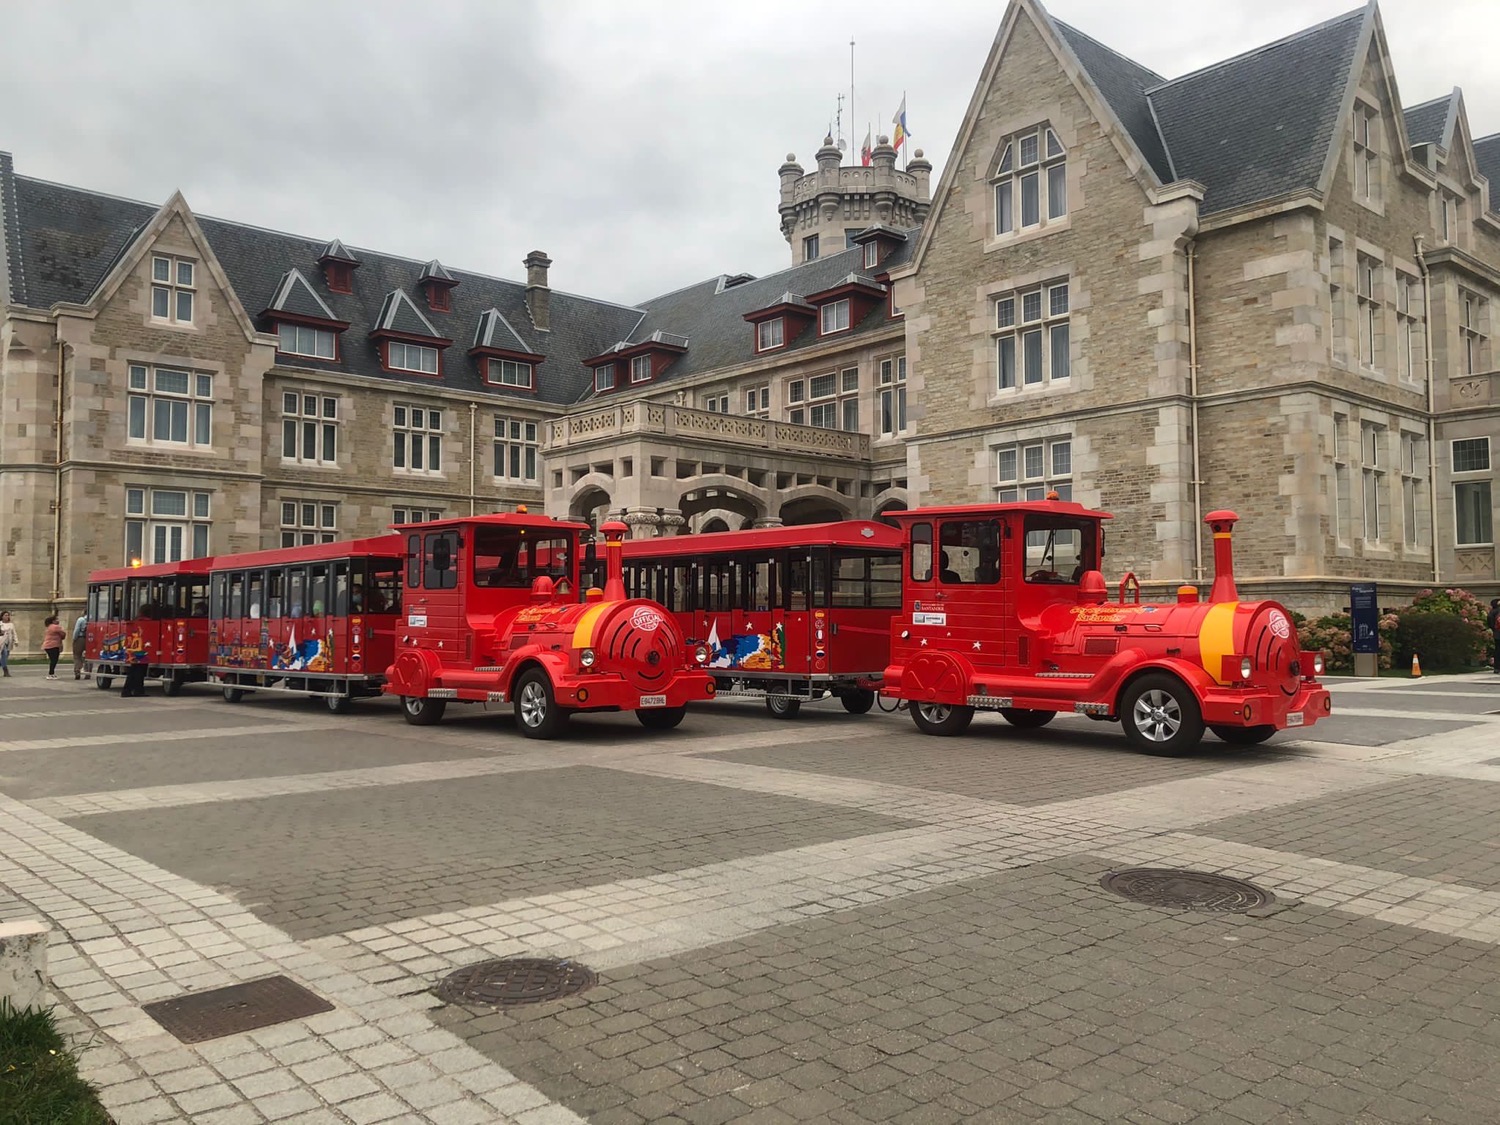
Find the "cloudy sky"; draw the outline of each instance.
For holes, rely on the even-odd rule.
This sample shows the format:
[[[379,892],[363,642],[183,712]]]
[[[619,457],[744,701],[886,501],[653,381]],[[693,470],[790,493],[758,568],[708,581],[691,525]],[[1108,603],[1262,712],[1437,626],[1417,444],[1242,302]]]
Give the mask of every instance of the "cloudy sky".
[[[155,0],[0,0],[6,47],[0,71],[0,142],[23,174],[158,203],[179,187],[197,212],[521,280],[521,258],[534,247],[554,258],[551,280],[557,288],[630,303],[721,272],[769,273],[791,261],[778,229],[776,168],[790,150],[807,166],[850,86],[850,38],[856,40],[853,117],[843,127],[857,149],[869,123],[885,133],[904,91],[911,133],[940,173],[1004,9],[1003,0],[762,0],[746,5],[694,0],[270,0],[184,3]],[[1052,14],[1170,78],[1350,10],[1352,0],[1050,0]],[[1381,7],[1403,101],[1412,106],[1461,85],[1476,135],[1500,131],[1500,69],[1492,65],[1500,18],[1498,0],[1385,0]]]

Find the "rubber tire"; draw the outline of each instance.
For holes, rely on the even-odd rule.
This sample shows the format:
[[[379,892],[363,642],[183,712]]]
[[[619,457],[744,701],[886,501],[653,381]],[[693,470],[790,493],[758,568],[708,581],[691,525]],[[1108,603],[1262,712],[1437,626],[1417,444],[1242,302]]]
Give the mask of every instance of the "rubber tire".
[[[181,694],[186,682],[185,678],[180,674],[170,674],[163,677],[163,691],[166,696],[173,697]]]
[[[686,706],[671,708],[661,708],[639,709],[635,712],[637,719],[644,728],[655,731],[664,731],[673,729],[680,725],[686,714]]]
[[[944,737],[959,736],[970,726],[976,710],[969,706],[953,706],[912,702],[910,708],[914,723],[923,734]]]
[[[795,698],[767,696],[765,700],[765,706],[768,713],[772,718],[787,720],[795,719],[800,711],[802,701]]]
[[[1178,678],[1167,673],[1153,672],[1142,676],[1128,687],[1120,700],[1119,713],[1127,738],[1138,751],[1151,755],[1175,757],[1190,753],[1200,745],[1205,728],[1198,702],[1191,690]],[[1136,723],[1135,709],[1142,698],[1151,693],[1160,693],[1163,703],[1173,706],[1177,713],[1177,730],[1162,741],[1147,736]]]
[[[861,688],[849,690],[840,696],[840,700],[846,712],[855,715],[862,715],[868,713],[873,707],[876,697],[872,690]]]
[[[352,698],[348,693],[336,695],[323,696],[323,700],[331,714],[340,715],[347,713],[352,705]]]
[[[101,676],[95,675],[95,684],[97,689],[103,691],[108,691],[113,681],[112,677],[106,676]]]
[[[1221,725],[1212,725],[1209,729],[1223,742],[1238,746],[1251,746],[1263,743],[1275,734],[1277,729],[1274,725],[1266,724],[1248,727],[1236,727]]]
[[[1051,722],[1058,713],[1054,711],[1011,708],[1002,708],[999,713],[1011,726],[1024,730],[1041,728]]]
[[[402,696],[401,701],[403,717],[409,724],[419,726],[434,725],[441,721],[446,709],[447,700],[422,697]]]
[[[566,726],[567,716],[557,704],[550,680],[546,673],[537,668],[532,668],[521,675],[516,683],[513,695],[513,707],[517,728],[525,737],[542,740],[549,740],[558,736]],[[527,689],[539,688],[542,707],[540,717],[534,722],[528,722],[523,716],[523,703],[537,700],[536,692]]]
[[[231,686],[224,686],[222,695],[225,701],[232,704],[241,702],[246,693],[243,689]]]

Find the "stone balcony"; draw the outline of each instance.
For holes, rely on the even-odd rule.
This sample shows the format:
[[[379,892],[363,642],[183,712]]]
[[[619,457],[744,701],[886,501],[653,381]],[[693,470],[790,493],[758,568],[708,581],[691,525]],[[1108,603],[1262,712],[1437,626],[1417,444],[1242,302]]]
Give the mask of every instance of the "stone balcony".
[[[623,403],[554,420],[547,424],[544,452],[555,455],[596,444],[635,438],[663,439],[675,446],[703,443],[752,449],[763,453],[864,462],[870,461],[870,438],[866,434],[779,422],[772,420],[695,410],[659,403],[637,401]]]

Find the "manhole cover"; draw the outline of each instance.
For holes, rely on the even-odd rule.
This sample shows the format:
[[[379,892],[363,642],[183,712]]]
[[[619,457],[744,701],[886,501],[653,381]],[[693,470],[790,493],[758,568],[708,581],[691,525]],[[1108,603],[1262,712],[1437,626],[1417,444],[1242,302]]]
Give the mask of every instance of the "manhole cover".
[[[277,976],[147,1004],[142,1009],[169,1032],[184,1043],[194,1043],[241,1033],[333,1010],[334,1005],[284,976]]]
[[[594,972],[578,962],[547,958],[511,958],[481,962],[463,967],[444,978],[434,990],[439,997],[451,1003],[475,1006],[509,1007],[542,1002],[577,994],[595,985],[598,978]]]
[[[1104,888],[1125,898],[1151,906],[1201,911],[1241,913],[1275,902],[1272,894],[1246,881],[1215,874],[1171,869],[1134,868],[1108,873],[1099,881]]]

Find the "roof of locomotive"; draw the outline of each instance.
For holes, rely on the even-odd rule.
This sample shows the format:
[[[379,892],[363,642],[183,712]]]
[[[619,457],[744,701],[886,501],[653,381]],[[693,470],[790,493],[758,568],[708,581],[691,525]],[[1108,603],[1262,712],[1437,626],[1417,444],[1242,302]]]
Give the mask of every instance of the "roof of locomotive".
[[[206,575],[213,560],[206,557],[174,562],[98,569],[91,572],[88,579],[89,584],[137,579],[167,577],[180,574],[193,575]]]
[[[983,503],[943,506],[923,507],[900,511],[888,511],[883,514],[888,518],[905,523],[934,518],[972,516],[994,516],[1012,513],[1029,513],[1045,515],[1061,515],[1098,520],[1113,519],[1112,513],[1089,508],[1072,501],[1052,500]]]
[[[827,523],[713,532],[661,538],[625,541],[625,555],[633,556],[691,555],[797,546],[842,546],[860,548],[885,548],[899,552],[905,537],[900,530],[879,522],[860,520],[848,520]]]
[[[583,522],[559,519],[541,514],[534,514],[523,512],[494,512],[463,516],[453,516],[431,521],[392,525],[395,530],[403,532],[421,528],[455,527],[469,525],[507,527],[531,531],[556,531],[560,529],[584,532],[592,530],[591,525]]]
[[[210,569],[214,572],[260,566],[293,565],[300,563],[369,556],[405,558],[405,545],[400,536],[389,534],[384,536],[269,549],[218,556],[211,559]]]

